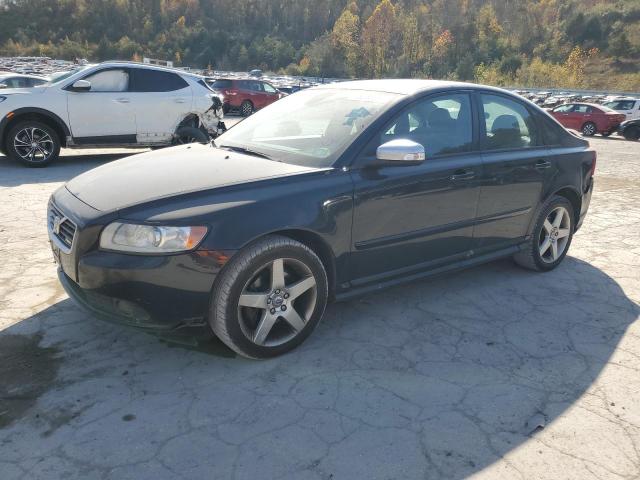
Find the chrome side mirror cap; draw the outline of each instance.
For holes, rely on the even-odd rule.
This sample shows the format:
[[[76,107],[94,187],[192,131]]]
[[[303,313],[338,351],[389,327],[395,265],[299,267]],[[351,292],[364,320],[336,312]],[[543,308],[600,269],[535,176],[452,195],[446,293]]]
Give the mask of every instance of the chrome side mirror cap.
[[[90,82],[86,80],[77,80],[77,81],[73,83],[72,88],[75,91],[90,91],[91,89],[91,82]]]
[[[422,162],[426,158],[424,146],[408,139],[395,139],[380,145],[377,149],[376,154],[376,158],[381,161],[404,162]]]

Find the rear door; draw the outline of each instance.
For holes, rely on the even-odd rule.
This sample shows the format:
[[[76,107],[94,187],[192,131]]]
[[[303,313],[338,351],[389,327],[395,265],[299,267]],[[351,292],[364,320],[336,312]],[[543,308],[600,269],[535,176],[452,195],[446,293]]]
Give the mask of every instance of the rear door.
[[[178,125],[192,109],[192,90],[188,83],[178,74],[167,71],[144,68],[132,68],[132,99],[136,114],[137,124],[137,137],[139,143],[165,143],[171,139]]]
[[[70,85],[66,87],[67,106],[72,135],[77,143],[94,144],[112,144],[135,143],[136,128],[136,114],[133,106],[131,93],[129,89],[130,83],[130,72],[128,68],[106,68],[89,74],[83,78],[91,83],[91,89],[87,91],[74,91]]]
[[[552,166],[535,120],[525,103],[511,97],[491,92],[477,95],[481,119],[485,119],[480,126],[481,133],[483,173],[481,189],[478,205],[477,222],[474,232],[474,250],[478,253],[485,253],[519,243],[525,235],[531,218],[541,198],[545,179],[551,175]]]

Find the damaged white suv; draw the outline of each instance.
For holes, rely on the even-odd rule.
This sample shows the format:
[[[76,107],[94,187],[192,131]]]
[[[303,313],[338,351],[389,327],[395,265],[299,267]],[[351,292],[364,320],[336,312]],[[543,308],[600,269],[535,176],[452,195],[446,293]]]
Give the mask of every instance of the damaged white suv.
[[[205,143],[226,129],[222,120],[222,98],[208,87],[203,77],[173,69],[129,62],[106,62],[80,68],[41,86],[22,89],[5,89],[0,92],[0,151],[28,166],[38,167],[47,165],[57,158],[61,147],[74,148],[101,147],[156,147],[195,142]]]

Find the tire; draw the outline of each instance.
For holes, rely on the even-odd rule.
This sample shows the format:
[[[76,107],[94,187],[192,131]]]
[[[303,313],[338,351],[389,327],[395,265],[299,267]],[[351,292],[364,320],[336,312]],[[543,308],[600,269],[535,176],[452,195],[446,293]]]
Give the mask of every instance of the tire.
[[[243,117],[247,117],[254,113],[254,106],[251,101],[248,100],[244,100],[246,101],[243,101],[240,107],[240,112]]]
[[[609,131],[607,132],[603,132],[602,135],[604,137],[610,137],[608,136],[612,135],[613,131]]]
[[[626,140],[636,141],[640,139],[640,127],[636,126],[631,126],[633,127],[628,127],[623,131],[623,135]]]
[[[8,156],[28,167],[45,167],[58,158],[61,146],[60,140],[58,134],[49,126],[41,122],[34,120],[29,120],[20,122],[11,128],[6,138],[5,143]]]
[[[597,125],[592,122],[587,122],[582,126],[581,131],[583,136],[592,136],[596,134],[597,132]]]
[[[209,313],[209,323],[216,336],[238,354],[249,358],[260,359],[274,357],[290,351],[302,343],[311,333],[319,322],[324,312],[328,297],[328,283],[325,268],[316,254],[304,244],[285,237],[272,235],[263,238],[249,245],[232,257],[223,269],[213,288]],[[278,274],[281,267],[284,275]]]
[[[550,271],[557,267],[565,257],[570,247],[575,229],[574,209],[570,201],[564,197],[558,196],[553,196],[540,211],[530,239],[524,249],[513,257],[517,264],[528,269],[538,271]],[[558,220],[557,212],[564,211],[559,225],[553,220]],[[547,220],[551,225],[546,225]],[[549,230],[549,226],[554,228]]]
[[[193,143],[198,143],[205,144],[209,143],[210,139],[209,135],[205,133],[201,130],[195,127],[184,126],[177,129],[173,145],[181,145]]]

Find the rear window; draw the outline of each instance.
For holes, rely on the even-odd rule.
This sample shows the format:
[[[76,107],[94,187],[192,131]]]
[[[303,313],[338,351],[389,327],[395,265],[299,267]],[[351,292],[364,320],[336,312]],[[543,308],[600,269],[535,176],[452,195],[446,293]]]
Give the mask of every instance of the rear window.
[[[217,89],[227,89],[232,88],[232,80],[224,79],[218,79],[220,80],[215,80],[211,85],[212,88]]]
[[[134,79],[132,91],[141,92],[166,92],[179,90],[188,87],[188,83],[178,75],[170,72],[147,69],[134,69]]]

